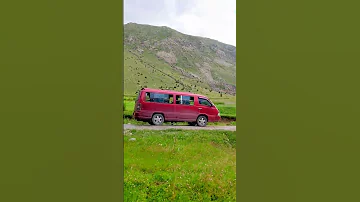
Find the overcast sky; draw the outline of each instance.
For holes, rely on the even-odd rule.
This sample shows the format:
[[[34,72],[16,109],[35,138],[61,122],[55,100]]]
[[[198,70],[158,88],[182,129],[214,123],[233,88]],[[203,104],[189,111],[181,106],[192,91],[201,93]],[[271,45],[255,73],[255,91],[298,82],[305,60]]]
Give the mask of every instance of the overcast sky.
[[[224,43],[236,46],[236,0],[124,0],[124,23],[134,22],[140,24],[146,24],[160,26],[167,26],[185,34],[197,36],[201,36],[217,40]]]

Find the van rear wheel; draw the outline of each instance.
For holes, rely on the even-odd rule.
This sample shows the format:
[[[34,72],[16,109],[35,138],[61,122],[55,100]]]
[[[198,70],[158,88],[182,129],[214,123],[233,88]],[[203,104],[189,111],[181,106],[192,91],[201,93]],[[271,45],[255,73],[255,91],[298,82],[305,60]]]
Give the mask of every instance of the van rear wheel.
[[[202,115],[198,117],[197,120],[197,125],[201,127],[205,127],[207,124],[207,117]]]
[[[164,122],[164,116],[161,114],[154,114],[152,117],[151,121],[153,124],[154,125],[162,125]]]

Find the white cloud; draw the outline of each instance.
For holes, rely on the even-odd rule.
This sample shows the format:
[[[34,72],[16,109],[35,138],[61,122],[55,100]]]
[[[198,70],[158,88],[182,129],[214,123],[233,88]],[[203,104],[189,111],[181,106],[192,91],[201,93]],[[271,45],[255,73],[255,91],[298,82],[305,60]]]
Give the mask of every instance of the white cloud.
[[[235,15],[236,4],[236,0],[125,0],[124,11],[125,23],[132,22],[143,24],[147,24],[163,26],[167,26],[186,34],[211,38],[227,44],[236,45],[236,13]]]

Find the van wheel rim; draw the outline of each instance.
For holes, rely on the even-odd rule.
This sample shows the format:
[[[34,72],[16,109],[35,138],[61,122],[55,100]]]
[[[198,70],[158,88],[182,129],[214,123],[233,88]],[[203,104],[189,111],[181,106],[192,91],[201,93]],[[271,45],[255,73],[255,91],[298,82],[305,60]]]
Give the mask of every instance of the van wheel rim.
[[[154,117],[153,121],[157,124],[162,123],[162,117],[158,115]]]
[[[201,117],[200,119],[199,117],[198,124],[202,126],[206,124],[206,119],[203,117]]]

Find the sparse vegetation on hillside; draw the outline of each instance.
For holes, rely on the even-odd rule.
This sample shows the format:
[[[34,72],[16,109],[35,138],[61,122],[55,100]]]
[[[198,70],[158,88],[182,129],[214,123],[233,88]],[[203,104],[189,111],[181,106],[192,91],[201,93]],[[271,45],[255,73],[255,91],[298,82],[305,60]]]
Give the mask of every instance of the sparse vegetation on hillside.
[[[125,46],[124,56],[125,64],[125,94],[135,94],[141,87],[147,87],[192,92],[206,95],[210,97],[220,97],[234,99],[236,78],[235,76],[236,70],[236,47],[221,43],[214,40],[186,35],[176,31],[167,27],[159,27],[147,25],[141,25],[133,23],[125,24],[124,42]]]

